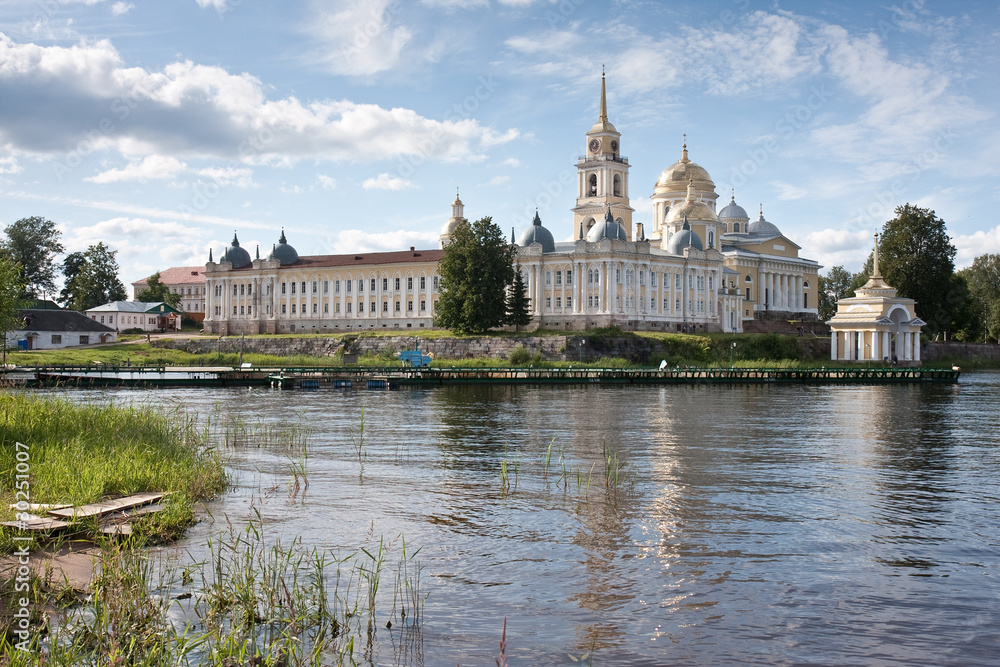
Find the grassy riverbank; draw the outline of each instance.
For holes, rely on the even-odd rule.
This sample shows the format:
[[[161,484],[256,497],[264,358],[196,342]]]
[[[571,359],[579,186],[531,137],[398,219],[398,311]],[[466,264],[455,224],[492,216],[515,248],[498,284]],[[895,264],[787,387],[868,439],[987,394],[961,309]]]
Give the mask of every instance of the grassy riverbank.
[[[108,405],[79,405],[55,398],[13,393],[0,393],[0,520],[13,520],[15,511],[9,505],[27,497],[30,503],[87,504],[107,498],[147,491],[171,492],[166,511],[137,524],[137,531],[152,538],[169,538],[179,533],[192,518],[192,503],[220,492],[225,487],[225,475],[221,458],[207,447],[206,438],[190,418],[145,407],[116,407]],[[0,529],[0,552],[9,553],[13,546],[11,529]],[[18,465],[27,472],[27,477],[18,477]]]

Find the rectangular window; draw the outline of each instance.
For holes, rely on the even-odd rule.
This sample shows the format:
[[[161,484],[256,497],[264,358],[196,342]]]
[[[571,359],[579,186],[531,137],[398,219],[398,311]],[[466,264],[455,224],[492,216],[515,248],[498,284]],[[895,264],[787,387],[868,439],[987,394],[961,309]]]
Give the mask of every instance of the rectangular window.
[[[668,299],[664,298],[662,306],[664,312],[669,312],[669,303]]]
[[[682,285],[681,284],[681,274],[677,273],[679,274],[674,274],[675,280],[675,289],[680,289]]]
[[[341,305],[339,302],[335,304],[335,312],[336,314],[340,314],[341,310]]]
[[[346,311],[349,315],[352,311],[352,303],[350,302],[349,301],[346,305]]]
[[[100,323],[104,324],[105,322],[105,317],[106,316],[102,315],[100,317]]]
[[[420,290],[426,290],[426,280],[424,276],[422,276],[421,275],[419,284],[420,286]]]
[[[413,287],[413,278],[411,277],[407,277],[407,289],[408,291],[412,291]]]
[[[556,308],[559,309],[562,307],[562,298],[558,296],[557,296],[555,300],[556,304]]]
[[[359,293],[364,291],[364,280],[359,278],[358,283],[358,289]]]
[[[709,276],[708,279],[708,290],[711,291],[713,290],[714,280],[713,281],[713,276]]]
[[[400,288],[400,277],[399,279],[398,277],[394,279],[394,290],[399,292]]]
[[[551,297],[547,296],[545,302],[545,308],[547,309],[551,309],[551,301],[552,301]]]
[[[244,306],[240,306],[240,313],[239,313],[241,316],[245,314],[245,308]]]
[[[382,281],[382,288],[383,292],[389,291],[388,290],[388,278],[383,278]]]
[[[89,336],[87,335],[81,335],[79,341],[81,345],[89,344]]]
[[[370,291],[374,293],[376,290],[376,280],[377,279],[373,278],[370,281]]]
[[[552,283],[552,272],[550,271],[546,271],[546,285],[551,285]]]
[[[615,271],[616,280],[616,284],[621,284],[621,270],[618,268],[616,268]]]
[[[281,284],[281,294],[284,295],[286,294],[286,284],[287,283],[283,282]]]
[[[324,314],[328,314],[329,312],[329,303],[324,303],[323,306],[323,310]]]
[[[281,307],[281,314],[285,315],[287,311],[286,308],[286,304],[282,304]]]
[[[351,293],[353,281],[351,280],[347,280],[346,283],[346,291],[349,295]]]
[[[248,296],[252,295],[252,284],[248,284],[247,287],[247,294]]]
[[[413,301],[408,299],[407,304],[407,309],[408,313],[413,311]]]
[[[242,296],[245,294],[245,287],[242,283],[239,286],[239,295]],[[235,285],[234,288],[235,290]]]
[[[358,303],[358,311],[359,313],[363,313],[364,311],[364,303],[363,301]]]
[[[312,293],[315,294],[318,292],[318,286],[316,281],[312,281]]]
[[[233,315],[237,315],[237,306],[234,305],[233,308]],[[149,323],[152,323],[152,319],[151,322]]]
[[[317,314],[318,312],[318,305],[317,303],[313,303],[312,306],[312,312],[313,314]]]
[[[325,294],[329,292],[329,281],[324,279],[323,284],[323,293]]]
[[[572,308],[572,297],[567,295],[566,300],[566,305],[567,309]]]
[[[236,296],[238,295],[238,286],[234,284],[233,287],[233,295]]]
[[[303,295],[306,294],[306,283],[307,282],[303,281],[301,283],[301,292]]]
[[[247,315],[252,315],[252,306],[247,306]]]
[[[439,276],[434,275],[433,280],[433,292],[437,292],[439,288]]]
[[[51,337],[51,343],[54,344],[61,344],[62,342],[62,338],[61,334],[52,334]]]
[[[387,302],[383,302],[382,305],[383,306],[382,311],[387,313],[389,309],[388,306],[388,302],[386,301]]]
[[[334,293],[336,294],[340,294],[340,281],[339,279],[334,281]]]
[[[297,313],[297,304],[292,304],[291,307],[291,314],[293,314],[293,315]]]
[[[370,307],[370,311],[372,315],[375,315],[376,311],[376,302],[371,302]]]
[[[294,282],[290,283],[290,293],[292,294],[296,294],[296,284],[297,283]]]
[[[689,289],[693,288],[694,283],[693,282],[693,276],[689,274],[688,277],[688,287]]]
[[[556,286],[561,286],[562,284],[562,271],[558,269],[555,273],[556,280],[555,283]]]
[[[421,300],[420,303],[420,310],[423,311],[421,312],[426,311],[426,302],[425,300]]]
[[[681,303],[680,299],[675,299],[675,312],[680,312],[681,308]]]
[[[396,313],[402,312],[401,311],[401,302],[397,301],[395,303],[394,309]]]
[[[566,284],[568,285],[572,285],[572,270],[567,270],[566,273]]]

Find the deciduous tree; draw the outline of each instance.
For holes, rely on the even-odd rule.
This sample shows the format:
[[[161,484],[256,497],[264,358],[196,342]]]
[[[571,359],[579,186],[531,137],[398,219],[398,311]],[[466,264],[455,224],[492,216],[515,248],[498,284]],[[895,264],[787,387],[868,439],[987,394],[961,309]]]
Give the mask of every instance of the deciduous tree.
[[[2,348],[3,364],[6,365],[6,353],[9,333],[18,330],[24,323],[19,311],[26,306],[23,296],[25,287],[21,274],[21,267],[8,257],[0,256],[0,348]]]
[[[69,261],[70,272],[66,272],[67,282],[63,292],[69,297],[65,304],[72,309],[82,311],[113,301],[127,300],[126,288],[118,277],[119,267],[116,258],[117,251],[111,250],[102,242],[91,246],[83,253],[71,253],[64,262],[64,272]]]
[[[22,218],[4,229],[7,238],[0,246],[0,250],[8,257],[21,266],[21,276],[25,286],[26,295],[36,298],[41,297],[43,292],[55,292],[55,279],[56,273],[55,256],[63,252],[64,248],[60,241],[61,233],[53,222],[41,217]]]
[[[463,333],[482,333],[492,328],[501,326],[507,321],[506,292],[513,279],[515,248],[507,243],[501,230],[488,216],[471,223],[463,220],[454,231],[439,265],[440,283],[440,296],[436,308],[435,325]]]
[[[826,276],[819,275],[819,317],[821,321],[828,321],[834,316],[839,299],[853,295],[851,288],[854,276],[842,266],[834,266]]]
[[[156,272],[147,279],[147,287],[139,292],[136,296],[137,301],[152,302],[164,302],[174,308],[178,308],[182,297],[179,293],[171,292],[168,286],[160,282],[160,273]]]
[[[945,223],[932,211],[907,204],[896,208],[896,217],[886,222],[879,240],[879,261],[881,273],[887,283],[897,289],[900,295],[916,300],[916,313],[927,323],[926,332],[933,335],[950,330],[954,318],[964,306],[964,295],[958,285],[952,282],[956,249],[947,233]]]
[[[958,273],[967,281],[974,312],[979,324],[978,328],[982,338],[992,340],[1000,343],[1000,254],[985,254],[975,258],[972,265]]]

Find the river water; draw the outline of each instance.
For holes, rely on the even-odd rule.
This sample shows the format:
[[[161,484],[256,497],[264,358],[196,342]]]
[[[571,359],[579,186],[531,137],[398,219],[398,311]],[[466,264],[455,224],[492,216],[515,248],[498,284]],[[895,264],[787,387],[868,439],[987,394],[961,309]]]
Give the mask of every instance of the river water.
[[[412,389],[391,392],[218,389],[72,391],[81,400],[167,403],[201,415],[302,428],[308,437],[307,492],[293,490],[289,456],[265,448],[232,450],[233,488],[208,506],[212,516],[193,527],[176,550],[200,559],[208,538],[250,514],[252,504],[267,520],[271,537],[292,538],[341,554],[376,546],[381,536],[398,548],[401,534],[410,550],[419,547],[425,607],[418,642],[378,626],[374,664],[493,665],[504,620],[510,665],[929,665],[1000,664],[1000,373],[974,373],[949,386],[864,386],[476,387]],[[623,468],[609,486],[605,480],[608,450]],[[501,481],[502,462],[507,462],[509,489]],[[363,418],[362,460],[356,443]]]

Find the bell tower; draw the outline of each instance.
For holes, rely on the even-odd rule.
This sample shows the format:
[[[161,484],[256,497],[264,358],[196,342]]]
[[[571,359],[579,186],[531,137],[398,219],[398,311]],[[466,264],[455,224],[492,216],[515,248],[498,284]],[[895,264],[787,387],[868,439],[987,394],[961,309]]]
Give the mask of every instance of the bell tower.
[[[576,205],[572,210],[574,217],[574,240],[585,238],[590,228],[603,218],[609,207],[614,218],[625,230],[628,240],[633,240],[632,209],[629,204],[628,178],[629,162],[620,152],[620,132],[608,121],[605,76],[602,68],[600,111],[598,122],[586,133],[585,155],[578,160],[578,193]]]

